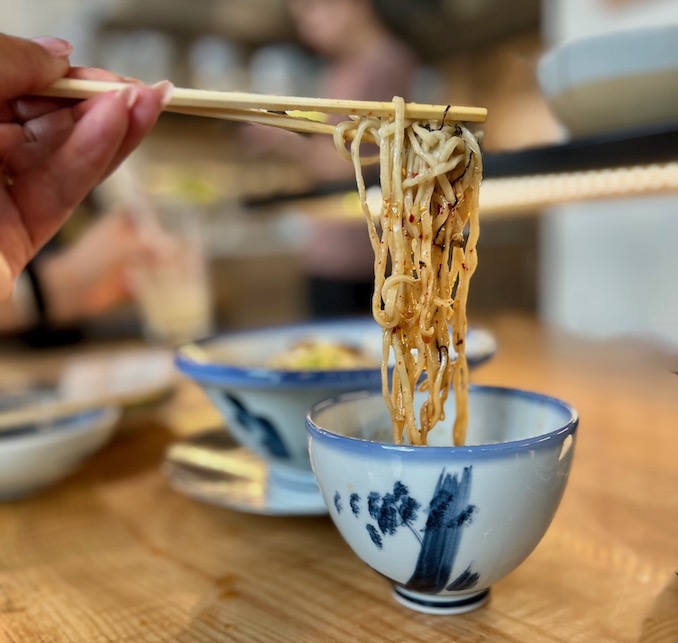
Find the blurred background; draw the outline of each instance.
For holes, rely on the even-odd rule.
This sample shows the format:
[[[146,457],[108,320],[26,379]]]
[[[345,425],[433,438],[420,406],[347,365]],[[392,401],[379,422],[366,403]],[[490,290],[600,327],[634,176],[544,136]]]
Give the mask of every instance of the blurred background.
[[[619,165],[653,166],[676,160],[655,141],[675,141],[675,112],[653,115],[613,100],[619,114],[632,113],[632,120],[616,121],[613,108],[594,124],[585,116],[615,93],[611,86],[574,114],[559,109],[547,90],[560,72],[538,71],[544,54],[585,38],[654,27],[673,28],[678,24],[678,0],[375,0],[374,7],[386,30],[411,53],[415,64],[407,97],[415,101],[487,106],[490,114],[481,137],[486,156],[488,196],[482,217],[481,254],[470,301],[472,320],[507,312],[534,316],[577,333],[597,337],[629,335],[675,344],[678,340],[678,255],[673,247],[678,236],[678,195],[664,183],[629,189],[633,176],[616,185],[605,171]],[[97,190],[33,267],[44,288],[78,273],[79,262],[101,261],[96,235],[121,249],[129,221],[148,238],[163,239],[152,267],[130,271],[129,253],[110,258],[101,275],[69,297],[79,305],[57,304],[48,328],[5,313],[4,334],[9,342],[62,343],[84,339],[140,336],[172,343],[217,330],[285,323],[318,316],[368,311],[369,301],[362,288],[370,275],[317,270],[337,245],[339,254],[367,235],[351,189],[350,173],[316,177],[298,156],[288,154],[285,141],[268,144],[264,133],[213,120],[165,114],[150,137],[119,173]],[[67,38],[75,45],[74,64],[101,66],[151,83],[168,77],[177,86],[296,95],[325,95],[339,56],[310,41],[325,28],[320,22],[305,34],[296,14],[316,4],[347,4],[344,0],[302,0],[145,0],[21,0],[3,13],[3,31],[28,37],[50,34]],[[556,176],[539,188],[548,193],[538,200],[522,180],[542,173],[541,166],[550,172],[594,171],[593,183],[566,194]],[[662,67],[662,86],[677,85],[678,54],[671,43],[653,51],[643,44],[651,65]],[[582,69],[603,68],[597,79],[588,78],[589,89],[606,80],[605,56],[592,50]],[[649,71],[637,68],[617,73],[626,88]],[[639,56],[632,46],[620,47],[637,63]],[[46,303],[62,301],[48,292]],[[645,104],[656,102],[644,89]]]

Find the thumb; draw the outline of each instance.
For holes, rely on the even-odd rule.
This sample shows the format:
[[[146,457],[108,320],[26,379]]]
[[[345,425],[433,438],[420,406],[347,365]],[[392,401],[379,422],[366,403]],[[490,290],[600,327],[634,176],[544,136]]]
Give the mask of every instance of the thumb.
[[[72,51],[72,46],[67,41],[56,38],[42,38],[32,41],[0,33],[0,58],[2,65],[0,72],[0,100],[6,100],[15,98],[39,89],[43,89],[66,74],[70,67],[68,57]]]

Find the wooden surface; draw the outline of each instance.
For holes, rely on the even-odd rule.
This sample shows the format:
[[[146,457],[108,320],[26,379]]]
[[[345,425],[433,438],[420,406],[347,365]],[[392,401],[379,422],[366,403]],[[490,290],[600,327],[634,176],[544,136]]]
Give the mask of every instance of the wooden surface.
[[[214,425],[216,415],[199,392],[188,384],[155,412],[129,417],[114,442],[69,479],[41,496],[0,506],[0,642],[160,642],[198,643],[216,641],[270,642],[361,641],[415,642],[450,641],[574,642],[635,641],[665,643],[678,640],[678,383],[677,364],[637,342],[593,344],[545,330],[526,320],[504,318],[489,322],[501,346],[496,358],[473,375],[476,382],[513,385],[557,395],[573,403],[581,413],[580,435],[569,486],[552,526],[532,556],[510,576],[493,587],[489,605],[468,615],[436,617],[409,612],[392,601],[388,584],[353,555],[327,518],[274,518],[241,514],[191,501],[169,489],[159,470],[165,447],[184,433]]]

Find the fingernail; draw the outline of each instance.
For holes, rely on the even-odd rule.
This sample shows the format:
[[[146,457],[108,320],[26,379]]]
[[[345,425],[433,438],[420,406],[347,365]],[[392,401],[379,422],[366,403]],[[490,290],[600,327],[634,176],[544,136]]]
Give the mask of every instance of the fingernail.
[[[8,263],[4,256],[0,253],[0,302],[9,299],[13,292],[15,280],[12,272]]]
[[[41,37],[33,40],[34,42],[42,47],[52,55],[56,57],[67,58],[73,51],[73,46],[67,41],[59,38],[49,37]]]
[[[174,91],[174,86],[169,80],[164,80],[152,85],[152,89],[160,90],[162,94],[161,103],[163,108],[167,106],[171,99],[173,95]]]
[[[134,106],[138,96],[138,92],[137,88],[133,85],[128,85],[118,91],[118,96],[125,101],[127,107],[130,109]]]
[[[125,83],[143,84],[143,81],[137,78],[133,77],[127,77],[127,76],[122,79]]]

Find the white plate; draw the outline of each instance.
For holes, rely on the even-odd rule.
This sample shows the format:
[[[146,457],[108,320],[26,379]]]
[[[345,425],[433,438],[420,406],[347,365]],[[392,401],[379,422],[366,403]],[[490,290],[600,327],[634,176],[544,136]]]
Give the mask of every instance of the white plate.
[[[131,406],[155,399],[170,391],[175,382],[176,374],[173,364],[173,351],[164,349],[140,348],[113,352],[109,351],[74,357],[66,362],[61,370],[57,386],[57,393],[60,400],[71,401],[90,400],[110,400],[122,406]]]
[[[292,480],[284,475],[280,475],[262,460],[235,443],[223,427],[201,433],[168,447],[163,469],[171,487],[178,492],[201,502],[246,513],[277,516],[325,515],[327,510],[311,473],[295,475],[294,484],[281,484],[281,479]]]
[[[124,409],[151,403],[160,399],[171,391],[177,378],[173,363],[173,352],[165,349],[142,348],[117,351],[109,351],[74,357],[64,361],[55,377],[48,382],[43,382],[29,375],[22,375],[19,370],[14,382],[9,375],[10,369],[0,377],[0,436],[10,432],[14,433],[23,431],[26,425],[39,425],[43,427],[86,411],[112,406]]]

